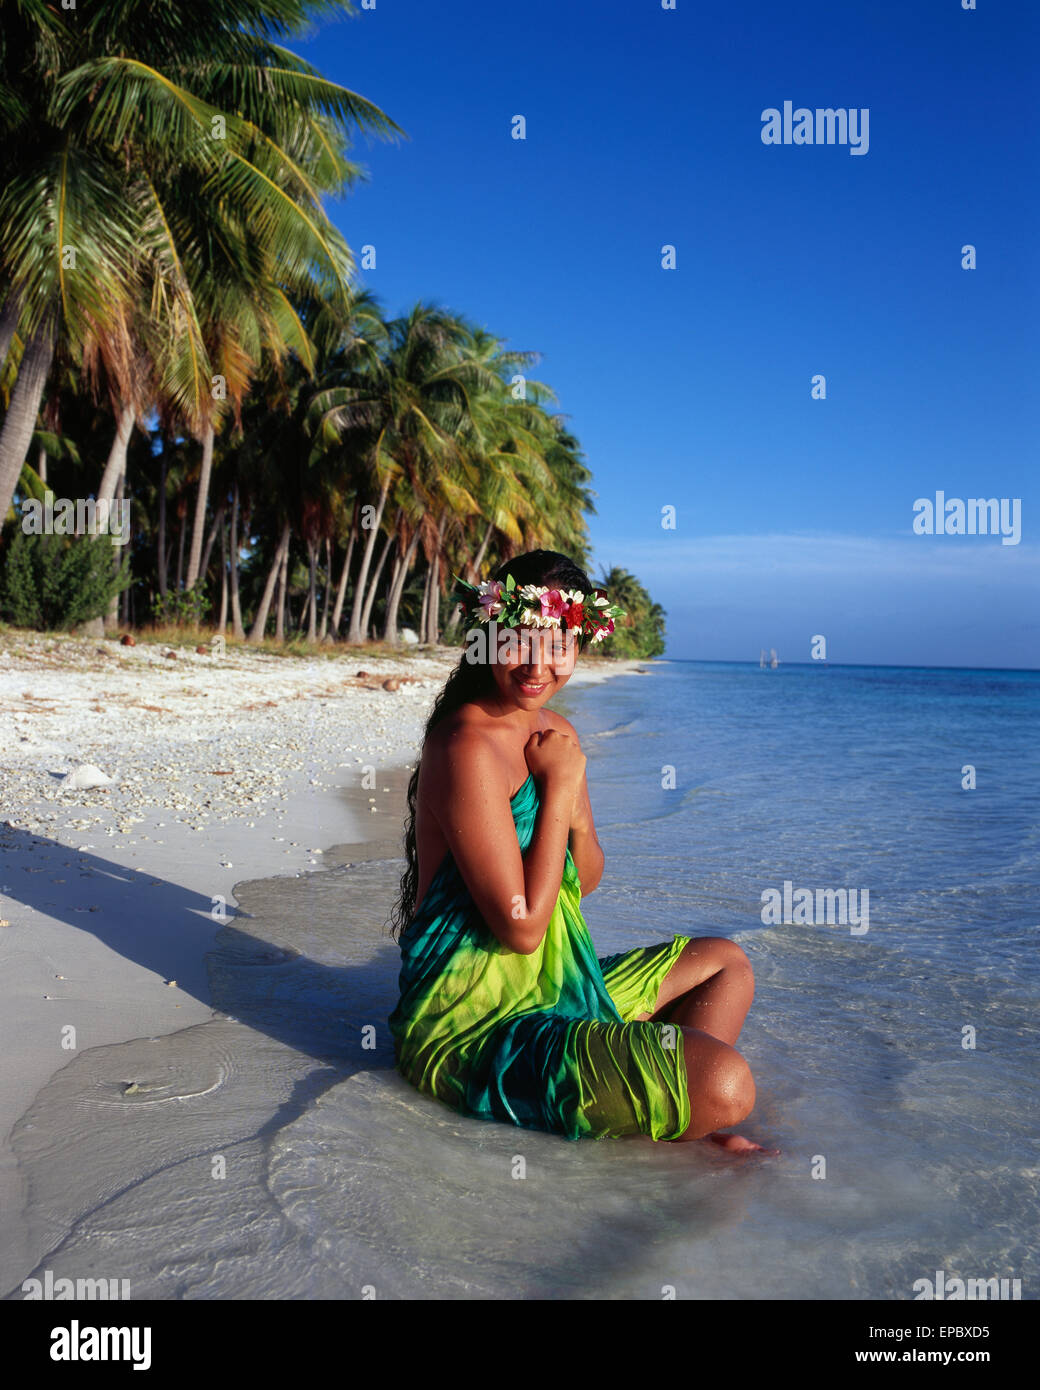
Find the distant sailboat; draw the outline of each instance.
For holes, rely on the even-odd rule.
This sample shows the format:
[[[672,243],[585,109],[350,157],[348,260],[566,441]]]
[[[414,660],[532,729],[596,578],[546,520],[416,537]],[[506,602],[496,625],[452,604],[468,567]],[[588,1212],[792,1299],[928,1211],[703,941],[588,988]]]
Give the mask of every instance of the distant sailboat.
[[[770,648],[770,669],[776,669],[779,663],[777,653],[775,648]]]
[[[766,666],[765,653],[765,649],[760,649],[760,669],[764,669]]]

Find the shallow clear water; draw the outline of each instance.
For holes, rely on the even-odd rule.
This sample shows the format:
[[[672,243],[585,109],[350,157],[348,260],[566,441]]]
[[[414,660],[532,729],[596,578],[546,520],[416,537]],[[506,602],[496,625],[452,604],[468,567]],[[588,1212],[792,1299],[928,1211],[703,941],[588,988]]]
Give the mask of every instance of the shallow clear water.
[[[52,1251],[40,1266],[69,1277],[94,1273],[130,1278],[135,1297],[463,1297],[642,1297],[843,1298],[911,1298],[921,1277],[1020,1278],[1023,1298],[1037,1297],[1040,1170],[1037,1041],[1040,800],[1040,674],[666,663],[651,672],[564,692],[556,704],[581,733],[606,875],[582,906],[601,955],[684,933],[737,937],[755,965],[758,992],[739,1044],[757,1079],[758,1107],[741,1131],[780,1147],[781,1157],[736,1159],[708,1145],[655,1145],[646,1139],[576,1143],[458,1117],[396,1076],[385,1020],[396,999],[397,949],[381,926],[402,864],[387,859],[238,888],[244,916],[230,922],[209,965],[214,1004],[227,1016],[171,1036],[85,1052],[54,1077],[13,1135],[41,1242]],[[870,891],[866,932],[824,922],[763,924],[763,892],[801,887]],[[976,789],[962,789],[964,765],[976,767]],[[69,1184],[70,1153],[83,1177]]]

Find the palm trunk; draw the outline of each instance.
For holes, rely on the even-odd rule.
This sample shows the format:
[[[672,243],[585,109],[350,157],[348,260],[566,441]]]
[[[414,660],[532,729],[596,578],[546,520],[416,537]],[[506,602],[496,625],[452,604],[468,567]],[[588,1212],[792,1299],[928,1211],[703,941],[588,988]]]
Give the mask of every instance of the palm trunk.
[[[383,640],[394,645],[398,643],[397,623],[400,600],[420,537],[420,531],[417,526],[396,575],[389,596],[384,626]]]
[[[166,496],[167,468],[166,450],[164,446],[160,467],[160,476],[158,512],[157,561],[159,587],[161,596],[165,599],[167,592],[166,515],[167,517]]]
[[[355,590],[347,642],[359,645],[363,640],[361,624],[361,613],[365,595],[367,579],[377,534],[379,530],[386,499],[391,484],[388,477],[382,487],[374,521],[366,545]]]
[[[317,639],[317,604],[316,585],[317,563],[317,543],[309,538],[306,543],[307,547],[309,568],[308,621],[308,641],[314,643]]]
[[[443,537],[448,517],[447,510],[442,515],[438,530],[437,545],[430,568],[431,584],[427,612],[428,634],[425,640],[431,645],[436,646],[440,637],[439,628],[440,571]]]
[[[396,554],[387,588],[386,603],[384,611],[384,622],[382,640],[387,642],[388,625],[387,621],[390,609],[390,604],[392,596],[397,590],[399,579],[403,569],[403,557],[399,546]]]
[[[275,585],[281,570],[283,551],[287,551],[290,531],[288,519],[284,524],[283,531],[270,568],[261,601],[249,637],[249,642],[256,644],[263,640]]]
[[[182,587],[186,526],[186,510],[180,514],[180,523],[178,557],[176,583],[176,588],[179,593]]]
[[[380,576],[395,539],[392,534],[388,534],[369,587],[369,591],[366,597],[361,619],[362,628],[367,637],[371,613],[378,588]]]
[[[108,631],[117,629],[119,625],[119,611],[121,594],[117,592],[110,601],[109,607],[103,621],[104,630]],[[122,513],[125,490],[125,473],[120,475],[115,490],[115,500],[118,505],[120,514]],[[122,560],[122,548],[114,546],[113,566],[114,572],[118,573]]]
[[[284,642],[284,630],[286,605],[285,586],[285,569],[280,556],[278,568],[278,576],[275,600],[275,641]]]
[[[425,578],[419,625],[419,643],[426,643],[427,618],[430,590],[430,583],[432,572],[432,562],[428,565]]]
[[[213,458],[214,438],[214,430],[212,422],[207,422],[203,439],[203,453],[196,505],[186,586],[188,590],[193,588],[199,577],[206,514]]]
[[[222,501],[215,515],[203,552],[199,575],[206,576],[212,551],[218,531],[222,531],[226,512],[226,501]]]
[[[343,565],[331,622],[331,636],[333,640],[337,639],[348,580],[352,553],[356,537],[356,525],[352,525],[345,557]]]
[[[217,631],[220,635],[225,633],[227,624],[229,591],[227,560],[227,534],[225,526],[222,521],[220,532],[221,552],[221,590],[220,613]]]
[[[241,612],[239,585],[239,550],[238,529],[239,507],[239,490],[237,479],[234,486],[230,541],[230,580],[232,623],[233,636],[241,640],[245,635]]]
[[[476,582],[493,528],[493,522],[488,522],[480,547],[469,568],[467,576],[468,581],[472,583]]]
[[[438,554],[434,559],[431,566],[431,580],[429,602],[427,611],[428,633],[425,640],[431,645],[435,646],[439,638],[440,558]]]
[[[102,477],[98,487],[97,502],[117,502],[121,513],[125,491],[128,446],[134,425],[135,413],[133,408],[123,405],[118,417],[116,431]],[[119,627],[119,606],[120,594],[115,594],[112,599],[104,619],[104,629],[109,632]],[[119,569],[122,556],[118,548],[114,560],[115,571]]]
[[[6,516],[12,502],[36,423],[55,349],[55,332],[50,326],[41,326],[31,337],[26,347],[0,435],[0,519]]]
[[[287,592],[289,552],[290,547],[287,541],[283,551],[279,577],[278,599],[276,619],[276,640],[282,642],[285,637],[285,622],[287,607]],[[291,622],[291,608],[289,614]]]
[[[325,542],[325,576],[323,609],[319,640],[323,642],[327,641],[328,623],[331,591],[332,585],[332,564],[331,541],[327,536]]]
[[[133,595],[132,586],[124,589],[117,596],[117,607],[121,616],[121,623],[127,627],[131,627],[131,603]],[[118,574],[130,543],[128,538],[128,548],[116,547],[114,558],[114,570]],[[125,474],[116,493],[121,505],[121,511],[126,504],[125,500],[127,493]]]
[[[41,444],[38,454],[37,467],[36,471],[41,482],[47,484],[48,456],[45,448]]]
[[[135,413],[132,407],[123,406],[118,417],[116,432],[97,492],[97,501],[111,501],[116,495],[121,478],[125,477],[128,446],[134,423]]]

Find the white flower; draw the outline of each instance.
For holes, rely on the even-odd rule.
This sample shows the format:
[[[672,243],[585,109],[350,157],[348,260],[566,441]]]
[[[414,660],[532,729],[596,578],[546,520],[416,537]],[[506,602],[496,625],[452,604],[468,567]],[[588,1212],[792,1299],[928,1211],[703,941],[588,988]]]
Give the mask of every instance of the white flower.
[[[519,592],[521,598],[529,604],[534,602],[539,599],[544,594],[548,592],[548,586],[537,586],[530,584],[522,586]]]
[[[609,606],[609,598],[599,595],[594,598],[593,603],[595,607],[604,607]]]
[[[558,626],[559,620],[553,617],[544,617],[541,613],[540,609],[536,610],[527,607],[521,612],[519,625],[525,627],[548,628]]]

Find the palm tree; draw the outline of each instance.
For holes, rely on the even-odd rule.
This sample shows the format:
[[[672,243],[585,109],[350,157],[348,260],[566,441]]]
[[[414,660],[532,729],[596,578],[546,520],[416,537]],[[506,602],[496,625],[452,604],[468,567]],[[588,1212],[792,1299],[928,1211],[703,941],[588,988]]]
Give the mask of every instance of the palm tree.
[[[653,602],[643,585],[627,570],[616,566],[604,571],[598,584],[606,589],[611,599],[625,610],[627,616],[617,621],[611,644],[611,653],[618,656],[651,657],[659,655],[664,651],[665,611],[659,604]]]
[[[418,303],[408,315],[385,324],[385,333],[373,333],[358,345],[350,363],[317,391],[311,406],[317,429],[327,437],[341,437],[359,460],[358,492],[372,509],[356,584],[347,641],[360,644],[365,638],[364,615],[371,610],[377,574],[370,587],[369,573],[391,486],[398,482],[425,506],[423,540],[435,576],[440,545],[450,512],[476,513],[477,503],[459,478],[460,454],[456,436],[467,413],[467,378],[473,374],[462,353],[467,331],[459,320],[437,308]]]
[[[576,440],[567,433],[561,418],[550,414],[544,406],[556,398],[546,385],[525,376],[538,354],[504,351],[501,341],[482,330],[472,330],[465,354],[485,369],[479,379],[480,389],[470,394],[470,419],[461,437],[480,511],[476,518],[458,519],[448,538],[446,557],[448,567],[474,582],[489,553],[502,560],[525,549],[556,549],[571,554],[580,565],[585,563],[588,545],[583,511],[592,510],[592,495],[584,485],[591,476],[582,463]],[[427,604],[427,622],[437,614],[433,602]],[[522,368],[525,379],[522,392],[516,379]],[[429,629],[428,640],[435,640],[435,629]]]
[[[415,388],[417,379],[427,397],[422,415],[440,431],[438,448],[421,447],[432,435],[397,430],[387,448],[399,467],[383,512],[394,520],[379,530],[383,538],[375,572],[366,585],[359,575],[354,604],[362,603],[360,617],[352,627],[351,640],[363,640],[385,562],[394,553],[386,595],[383,640],[396,643],[399,605],[420,544],[426,561],[419,621],[421,641],[438,641],[440,600],[451,571],[473,574],[490,547],[508,554],[536,547],[567,549],[582,564],[588,547],[582,509],[591,507],[591,493],[583,486],[590,476],[562,422],[544,409],[543,402],[555,399],[545,385],[528,379],[524,393],[513,391],[514,377],[537,361],[536,353],[505,351],[501,341],[459,317],[418,307],[409,318],[387,326],[387,344],[381,355],[383,378],[394,381],[401,400],[409,399],[401,380]],[[408,332],[434,311],[451,325],[431,363],[408,349]],[[326,421],[336,418],[330,391],[315,399],[326,408]],[[348,402],[356,408],[363,397],[355,394]],[[372,533],[368,548],[370,554],[377,539]]]
[[[272,39],[299,31],[309,12],[332,8],[322,0],[215,0],[191,23],[182,4],[97,6],[71,24],[43,0],[21,0],[3,39],[0,85],[3,191],[0,195],[0,349],[6,354],[17,333],[25,344],[18,377],[0,436],[0,515],[13,494],[58,339],[99,355],[118,402],[120,426],[132,401],[139,347],[149,336],[141,321],[142,292],[149,290],[147,323],[166,344],[156,372],[194,432],[205,432],[215,415],[193,268],[201,244],[185,239],[183,224],[204,207],[211,238],[225,237],[225,250],[251,243],[267,341],[283,351],[293,312],[284,289],[318,273],[344,294],[350,254],[321,210],[321,194],[344,188],[357,173],[344,155],[348,127],[360,126],[383,136],[401,132],[382,112],[355,94],[328,82]],[[197,509],[189,571],[196,569],[205,510]],[[183,195],[193,182],[204,197],[189,205]]]

